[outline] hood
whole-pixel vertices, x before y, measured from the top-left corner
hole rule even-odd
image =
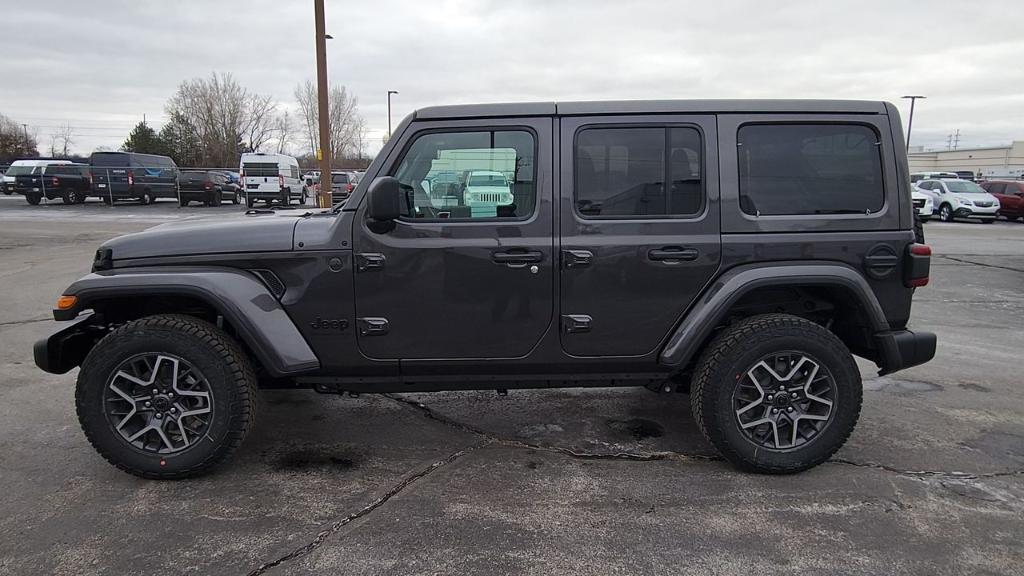
[[[278,251],[290,251],[293,247],[293,237],[296,224],[307,212],[299,211],[261,212],[215,220],[210,219],[186,220],[164,224],[139,232],[117,237],[103,244],[99,250],[111,250],[109,257],[114,260],[168,256]]]

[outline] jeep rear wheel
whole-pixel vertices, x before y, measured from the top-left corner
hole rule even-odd
[[[42,197],[40,194],[26,194],[25,197],[27,202],[31,205],[39,205],[41,201]]]
[[[691,406],[694,417],[703,434],[727,460],[741,468],[760,473],[782,474],[802,471],[827,460],[844,444],[859,417],[862,395],[860,373],[848,349],[834,334],[809,320],[785,314],[768,314],[745,319],[723,330],[704,351],[696,369],[691,395]]]
[[[76,391],[76,407],[80,423],[89,441],[102,456],[118,468],[140,477],[160,479],[183,478],[202,474],[229,457],[239,446],[253,425],[256,399],[256,376],[245,354],[231,337],[210,323],[189,316],[159,315],[126,323],[103,338],[86,357],[79,374]]]

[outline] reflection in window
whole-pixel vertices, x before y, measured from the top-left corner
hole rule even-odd
[[[418,137],[409,148],[394,172],[404,193],[403,217],[416,219],[521,218],[532,214],[536,203],[535,168],[535,143],[531,133],[521,130],[431,133]]]

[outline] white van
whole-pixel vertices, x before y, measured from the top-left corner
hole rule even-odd
[[[303,184],[297,160],[293,157],[281,154],[269,153],[246,153],[241,155],[240,168],[240,184],[248,207],[252,208],[256,201],[264,201],[269,205],[273,203],[284,205],[290,204],[293,199],[303,205],[306,201]]]
[[[70,164],[73,162],[66,160],[18,160],[13,162],[4,174],[0,183],[0,187],[5,195],[11,195],[15,190],[15,185],[16,177],[20,175],[25,176],[41,173],[43,167],[50,165],[55,165]]]

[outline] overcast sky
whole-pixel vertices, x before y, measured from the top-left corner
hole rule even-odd
[[[777,3],[763,1],[625,1],[542,0],[369,2],[326,0],[330,81],[344,84],[358,99],[376,148],[387,126],[386,90],[399,90],[392,103],[395,122],[417,107],[439,104],[506,101],[677,98],[847,98],[897,101],[906,121],[905,93],[929,96],[916,107],[913,143],[944,147],[948,133],[960,128],[960,147],[1003,144],[1024,137],[1024,38],[1019,0],[981,1],[814,1]],[[164,121],[164,103],[183,79],[230,71],[245,88],[276,97],[283,108],[295,106],[292,94],[296,83],[315,76],[312,0],[43,1],[4,0],[0,53],[0,113],[38,129],[41,150],[49,145],[49,134],[65,121],[76,129],[74,150],[87,153],[97,146],[119,147],[131,127],[145,115],[157,129]]]

